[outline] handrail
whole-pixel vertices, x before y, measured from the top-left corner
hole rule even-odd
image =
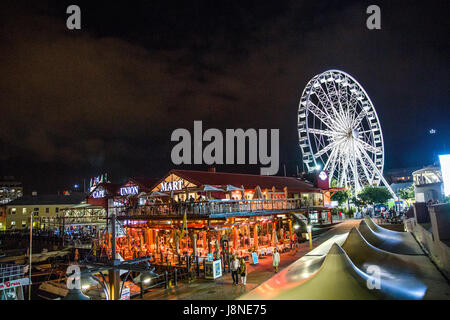
[[[123,207],[111,208],[116,210],[116,216],[120,217],[133,216],[163,216],[176,215],[181,216],[185,213],[192,215],[202,215],[225,214],[251,212],[268,212],[301,209],[307,208],[300,199],[273,199],[267,200],[260,199],[256,200],[211,200],[195,202],[172,203],[168,203],[145,205],[134,207]]]

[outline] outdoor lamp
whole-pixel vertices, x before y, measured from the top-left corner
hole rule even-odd
[[[90,274],[86,273],[82,273],[80,278],[81,284],[81,289],[82,291],[86,291],[90,288],[97,285],[97,282],[92,278]]]
[[[312,225],[307,225],[307,227],[306,228],[308,233],[311,233],[312,231]]]
[[[144,279],[143,282],[145,284],[147,284],[151,282],[151,278],[149,277],[148,277]]]
[[[297,224],[295,224],[294,227],[295,230],[299,229],[299,225]]]

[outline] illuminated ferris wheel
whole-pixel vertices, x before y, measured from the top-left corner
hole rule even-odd
[[[303,162],[309,172],[320,169],[328,171],[329,178],[337,182],[337,186],[350,188],[357,192],[367,185],[377,186],[382,182],[391,190],[383,176],[384,158],[384,147],[382,131],[376,111],[369,97],[363,88],[353,77],[346,73],[338,70],[330,70],[317,75],[310,80],[303,91],[299,104],[298,119],[299,144],[302,150]]]

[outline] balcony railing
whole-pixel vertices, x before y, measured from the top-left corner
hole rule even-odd
[[[254,213],[259,212],[264,213],[279,212],[292,210],[305,209],[306,207],[300,199],[277,199],[275,200],[230,200],[226,201],[216,200],[167,204],[158,204],[139,206],[135,208],[120,207],[112,208],[111,213],[115,213],[117,217],[127,217],[165,216],[183,216],[185,212],[189,215],[209,216],[213,215],[247,213]]]

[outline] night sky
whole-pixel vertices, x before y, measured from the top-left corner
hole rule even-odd
[[[203,120],[203,128],[280,128],[280,162],[286,165],[288,175],[293,174],[297,165],[301,168],[301,153],[297,141],[297,118],[298,102],[304,87],[314,75],[333,68],[340,69],[354,76],[366,90],[376,108],[385,136],[385,169],[427,165],[437,159],[435,155],[450,149],[449,72],[449,1],[327,1],[140,1],[35,1],[31,3],[16,1],[1,1],[0,8],[0,175],[13,175],[24,183],[26,193],[36,190],[42,193],[57,192],[106,171],[111,180],[119,182],[130,176],[159,177],[172,168],[170,135],[175,128],[192,129],[194,120]],[[73,31],[66,29],[66,7],[71,4],[80,5],[82,13],[82,29]],[[371,3],[381,6],[381,30],[368,30],[366,9]],[[260,166],[217,166],[217,170],[258,173]],[[191,169],[205,169],[201,166],[184,166]],[[431,127],[437,131],[435,135],[428,134]],[[284,172],[281,164],[279,174]]]

